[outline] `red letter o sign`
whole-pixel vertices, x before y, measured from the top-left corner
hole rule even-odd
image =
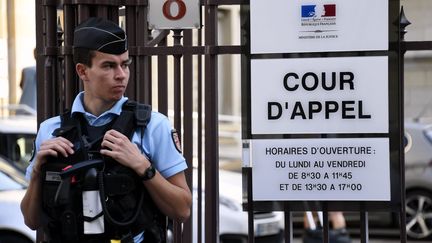
[[[163,13],[166,18],[170,20],[178,20],[184,17],[186,13],[186,7],[185,3],[181,0],[168,0],[164,3],[163,8]],[[171,7],[173,3],[176,3],[178,8],[178,12],[176,16],[173,16],[171,12]]]

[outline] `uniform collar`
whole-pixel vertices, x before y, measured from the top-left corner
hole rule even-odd
[[[86,116],[92,116],[96,118],[94,115],[88,112],[84,109],[83,103],[84,95],[84,91],[81,91],[76,97],[72,105],[71,114],[78,113],[82,113]],[[128,98],[123,96],[120,100],[116,102],[114,106],[110,109],[101,114],[99,117],[104,116],[107,114],[111,114],[120,115],[122,108],[123,104],[128,100]]]

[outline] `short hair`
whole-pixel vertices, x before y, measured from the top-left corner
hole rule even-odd
[[[96,54],[94,50],[91,50],[87,48],[82,48],[76,47],[78,48],[73,48],[73,60],[75,64],[81,63],[89,67],[93,66],[92,65],[92,61],[93,57],[95,57]]]

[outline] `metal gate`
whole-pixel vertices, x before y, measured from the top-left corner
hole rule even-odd
[[[253,242],[254,226],[251,220],[252,216],[251,209],[260,210],[275,209],[285,211],[285,242],[292,242],[293,238],[293,212],[306,210],[317,211],[315,210],[323,211],[323,222],[322,241],[326,243],[329,242],[330,231],[329,220],[329,211],[341,211],[339,210],[353,211],[359,215],[360,221],[360,234],[361,242],[368,242],[369,234],[368,215],[368,211],[390,211],[398,213],[400,222],[401,242],[406,242],[404,188],[404,158],[402,141],[403,131],[403,94],[403,83],[402,74],[395,70],[403,70],[403,60],[401,44],[401,37],[399,34],[404,31],[398,27],[403,25],[403,22],[400,25],[398,16],[399,2],[389,0],[391,23],[388,30],[389,32],[390,46],[388,49],[392,54],[385,54],[394,58],[393,65],[390,69],[395,71],[390,78],[393,85],[390,89],[397,92],[392,93],[389,97],[401,97],[397,102],[392,101],[394,105],[391,111],[391,119],[394,124],[392,134],[397,134],[392,138],[393,144],[389,147],[393,147],[396,151],[391,158],[392,164],[398,165],[393,167],[396,178],[400,178],[400,182],[396,182],[392,180],[391,197],[392,205],[388,204],[390,206],[379,205],[379,203],[374,202],[370,204],[367,202],[356,201],[360,206],[349,205],[353,203],[348,200],[341,202],[337,200],[324,200],[322,202],[304,199],[304,200],[296,198],[289,201],[284,201],[280,199],[276,200],[270,200],[271,196],[262,196],[256,201],[252,201],[252,192],[251,185],[258,185],[252,183],[252,167],[246,162],[247,166],[242,169],[247,180],[248,190],[247,194],[248,198],[249,220],[249,242]],[[248,117],[247,121],[242,126],[246,128],[243,132],[244,138],[251,141],[245,141],[244,146],[249,149],[254,139],[258,140],[263,139],[270,139],[303,138],[309,138],[316,139],[332,137],[333,134],[319,134],[319,132],[306,132],[292,135],[294,134],[287,132],[276,132],[273,130],[260,130],[254,134],[250,131],[252,118]],[[254,61],[268,58],[280,60],[282,59],[310,57],[333,57],[338,55],[331,56],[333,49],[322,49],[323,55],[321,56],[307,49],[306,53],[300,53],[302,48],[294,49],[297,51],[285,51],[286,49],[271,48],[265,49],[262,44],[257,49],[258,44],[255,43],[256,52],[250,55]],[[291,72],[298,71],[292,63],[283,63],[291,68],[286,68]],[[277,123],[264,124],[266,123],[261,121],[255,123],[256,128],[260,125],[264,126],[266,125],[271,126]],[[255,66],[249,65],[245,65],[245,69],[250,68],[257,68],[258,65],[264,65],[264,62],[260,63],[256,62]],[[344,50],[344,55],[360,55],[354,51]],[[246,90],[251,90],[251,84],[243,81]],[[290,101],[282,104],[286,105],[282,109],[288,109],[288,103],[294,100],[288,100]],[[276,33],[274,32],[255,31],[261,34],[266,33]],[[271,65],[277,65],[276,61],[265,67],[267,68]],[[267,184],[259,188],[266,188],[261,191],[266,191]],[[309,32],[305,28],[298,32]],[[267,15],[263,14],[259,16],[265,19]],[[283,148],[285,146],[276,143],[275,148],[279,145]],[[257,146],[261,152],[263,151],[263,147]],[[288,19],[283,19],[282,23],[286,23]],[[273,42],[284,46],[282,42]],[[281,29],[280,25],[274,24],[278,27],[277,30]],[[252,71],[245,74],[252,76]],[[279,7],[286,7],[288,6],[280,4]],[[265,79],[260,76],[257,80],[261,80]],[[306,42],[311,45],[316,42]],[[268,21],[266,24],[267,28],[270,24]],[[264,157],[257,156],[258,160]],[[246,108],[244,114],[249,112]],[[246,79],[252,80],[251,76]],[[274,96],[272,101],[277,100]],[[287,147],[292,146],[289,142]],[[299,159],[295,156],[293,160]],[[300,7],[307,7],[304,4]],[[314,2],[311,4],[316,4],[319,2]],[[311,62],[311,67],[315,64]],[[264,161],[271,163],[271,158],[269,161]],[[257,9],[258,4],[254,5]],[[319,5],[310,5],[314,7]],[[292,35],[292,32],[286,32]],[[258,104],[262,106],[263,102]],[[276,35],[271,37],[277,38]],[[275,51],[273,50],[282,50],[283,51]],[[312,123],[308,123],[310,127]],[[263,5],[258,5],[262,8]],[[255,19],[256,23],[259,20]],[[312,195],[313,192],[308,192]],[[291,95],[287,93],[286,96]],[[264,175],[258,174],[262,177]]]
[[[168,115],[169,107],[173,107],[173,116],[174,126],[181,134],[184,156],[192,168],[193,150],[197,151],[198,209],[197,239],[201,239],[205,232],[205,242],[218,242],[218,210],[219,206],[218,195],[218,94],[218,54],[241,54],[242,46],[218,46],[217,10],[219,5],[238,5],[247,2],[243,0],[213,0],[201,1],[204,26],[198,30],[188,30],[162,31],[156,36],[152,37],[147,21],[148,0],[109,0],[101,1],[79,0],[36,0],[37,65],[38,95],[38,123],[49,117],[60,114],[63,110],[71,106],[74,97],[82,88],[76,75],[72,57],[73,32],[76,25],[88,17],[93,16],[105,17],[124,26],[128,36],[130,57],[133,61],[130,70],[130,80],[126,94],[129,98],[152,105],[152,96],[158,96],[156,107],[159,112]],[[192,242],[192,226],[190,220],[182,226],[174,224],[174,242]],[[203,178],[205,178],[205,224],[201,214],[202,204]],[[192,187],[192,171],[188,170],[186,175],[189,186]],[[193,111],[197,112],[197,127],[193,128]],[[173,77],[168,77],[168,70],[172,70]],[[194,135],[197,139],[196,148],[193,144]],[[204,171],[205,176],[200,172]]]
[[[93,16],[105,17],[123,25],[126,29],[129,41],[129,52],[132,60],[130,80],[126,94],[129,98],[149,104],[153,103],[153,97],[157,97],[157,104],[153,104],[159,112],[169,115],[169,107],[173,107],[173,115],[174,127],[181,132],[184,155],[191,169],[196,150],[197,182],[197,235],[198,243],[204,234],[204,242],[219,242],[219,203],[218,172],[219,168],[218,125],[218,55],[245,54],[244,45],[218,45],[218,6],[223,5],[248,5],[249,0],[201,0],[203,28],[196,30],[162,30],[155,36],[148,30],[147,16],[148,0],[108,0],[102,1],[80,0],[36,0],[37,65],[38,95],[38,122],[62,112],[71,105],[74,97],[82,88],[76,74],[72,58],[73,31],[76,25],[88,17]],[[192,242],[192,221],[190,220],[182,225],[174,223],[174,242]],[[431,48],[432,42],[404,42],[402,34],[401,43],[402,52],[413,50],[426,50]],[[293,242],[291,213],[287,207],[285,213],[285,242]],[[368,242],[367,212],[361,212],[362,226],[361,242]],[[253,210],[249,206],[249,242],[254,242]],[[189,169],[186,176],[189,185],[192,189],[192,173]],[[401,241],[405,242],[405,227],[401,227]],[[405,223],[405,213],[403,208],[400,213],[400,221]],[[404,33],[405,19],[401,18],[401,33]],[[324,235],[328,237],[328,225],[324,224]],[[193,127],[194,111],[197,115],[196,120],[197,127]],[[324,208],[324,221],[328,223],[328,215]],[[205,202],[204,216],[201,212],[203,198]],[[168,77],[168,70],[172,70],[172,77]],[[197,143],[193,143],[196,136]]]

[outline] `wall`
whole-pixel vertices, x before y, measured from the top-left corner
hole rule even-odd
[[[12,1],[8,0],[0,0],[0,66],[2,66],[0,70],[0,84],[2,88],[0,91],[0,98],[7,103],[17,103],[21,94],[21,89],[19,88],[19,84],[21,77],[21,69],[27,66],[35,65],[35,61],[33,55],[33,50],[36,46],[35,23],[35,1],[21,0],[16,0]]]
[[[6,0],[0,0],[0,83],[1,87],[5,87],[1,89],[0,90],[0,105],[4,103],[8,96],[8,64],[8,55],[7,40],[6,9]]]

